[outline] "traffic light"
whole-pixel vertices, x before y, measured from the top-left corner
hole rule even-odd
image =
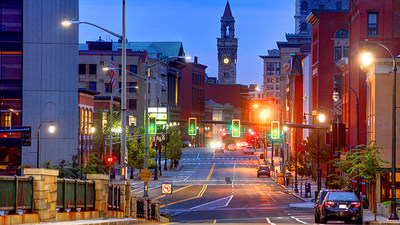
[[[241,134],[240,129],[241,128],[240,125],[240,120],[236,119],[232,120],[232,137],[240,137]]]
[[[271,139],[279,139],[280,137],[280,125],[279,121],[272,121],[271,124]]]
[[[22,146],[31,146],[31,130],[29,127],[29,130],[23,132],[22,142]]]
[[[196,135],[197,131],[196,133],[197,129],[196,131],[197,123],[197,118],[189,118],[188,122],[189,126],[189,135]]]
[[[108,164],[110,165],[113,164],[114,160],[114,158],[110,156],[106,158],[107,165]]]
[[[147,133],[152,134],[156,134],[156,117],[150,117],[149,120],[149,132]]]

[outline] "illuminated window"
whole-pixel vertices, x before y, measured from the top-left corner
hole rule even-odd
[[[104,128],[107,124],[107,112],[102,112],[102,127]]]
[[[129,123],[128,121],[129,126],[136,126],[137,122],[137,118],[135,116],[131,115],[129,115],[129,120],[128,118]]]
[[[7,113],[3,113],[1,117],[1,127],[9,127],[10,125],[11,120],[10,115],[10,114],[8,111]]]
[[[376,12],[369,12],[368,15],[367,33],[368,35],[372,35],[374,36],[378,35],[378,13]]]

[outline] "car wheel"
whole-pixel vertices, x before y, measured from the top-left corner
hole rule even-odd
[[[320,221],[320,223],[327,224],[327,219],[325,218],[321,218]]]
[[[360,218],[353,223],[357,224],[363,224],[363,220],[364,219]]]

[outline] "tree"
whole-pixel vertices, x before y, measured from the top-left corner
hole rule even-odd
[[[145,147],[144,138],[145,130],[143,127],[139,127],[136,132],[134,136],[139,136],[133,140],[129,141],[127,145],[128,151],[128,165],[134,168],[139,169],[144,169],[144,155]],[[150,144],[149,146],[148,153],[149,153],[148,162],[149,168],[153,168],[155,166],[155,162],[151,159],[154,158],[156,154],[154,150],[155,149],[150,148]],[[151,139],[149,136],[149,144]]]
[[[182,147],[181,136],[179,128],[175,126],[176,127],[171,127],[168,131],[168,132],[170,136],[170,142],[167,143],[167,150],[168,148],[167,154],[167,158],[171,159],[171,166],[177,166],[180,159],[181,159],[182,155]]]
[[[93,153],[89,155],[89,158],[83,168],[83,173],[86,174],[104,174],[108,171],[107,167],[104,162],[104,161],[101,157],[100,158],[98,153]]]

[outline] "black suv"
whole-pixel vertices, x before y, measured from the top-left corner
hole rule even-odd
[[[362,224],[363,213],[361,203],[357,197],[353,192],[339,191],[327,191],[325,198],[321,201],[319,209],[319,216],[318,221],[322,223],[327,223],[328,220],[339,220],[344,221],[347,223],[351,223]],[[316,217],[317,220],[317,214]]]

